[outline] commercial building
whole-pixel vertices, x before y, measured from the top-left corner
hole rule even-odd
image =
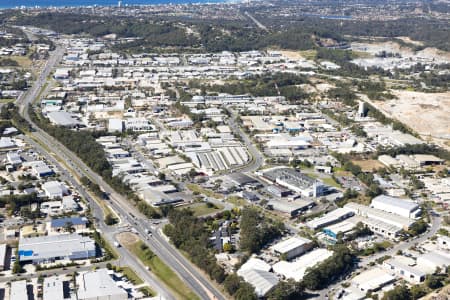
[[[357,216],[353,217],[348,220],[356,223],[361,222],[369,227],[371,230],[388,238],[395,238],[398,233],[403,230],[408,230],[410,226],[414,223],[414,220],[378,209],[351,202],[343,206],[353,211]]]
[[[416,162],[418,162],[421,167],[425,166],[434,165],[439,165],[444,163],[446,161],[433,155],[423,154],[416,154],[411,156]]]
[[[239,276],[241,276],[244,280],[255,288],[255,292],[258,297],[264,297],[272,288],[278,284],[279,280],[277,276],[273,273],[266,271],[254,269],[249,269],[241,272]]]
[[[319,248],[305,254],[301,256],[296,260],[292,262],[282,261],[277,263],[272,266],[274,272],[282,276],[287,279],[291,278],[297,281],[301,281],[305,274],[307,269],[314,266],[319,263],[320,263],[332,256],[333,252],[323,248]]]
[[[310,177],[302,173],[291,168],[282,167],[278,167],[265,170],[261,173],[263,178],[273,183],[275,183],[287,188],[294,192],[298,193],[306,197],[318,197],[323,195],[326,191],[326,189],[322,182],[316,179]]]
[[[394,256],[394,257],[383,262],[383,267],[389,272],[393,275],[400,277],[405,280],[413,284],[419,284],[424,281],[427,273],[423,269],[416,266],[414,260],[410,258],[399,256]]]
[[[13,281],[11,282],[10,291],[10,299],[18,299],[23,300],[34,299],[34,297],[30,297],[30,293],[32,295],[31,289],[28,288],[27,281],[25,280],[22,280],[18,281]]]
[[[445,273],[450,265],[450,253],[445,251],[441,251],[437,250],[418,256],[416,261],[419,268],[423,270],[428,273],[434,273],[438,267]]]
[[[310,228],[315,230],[338,222],[348,218],[354,215],[354,213],[352,210],[345,208],[339,208],[337,209],[327,213],[320,217],[311,220],[306,223],[306,225]]]
[[[72,260],[92,258],[96,256],[96,248],[95,241],[90,238],[75,233],[73,234],[64,234],[58,235],[27,238],[21,238],[19,241],[18,251],[19,257],[19,261],[24,262],[31,262],[35,264],[48,262],[52,262],[56,260]]]
[[[259,270],[268,272],[271,270],[271,266],[267,263],[259,258],[252,257],[246,261],[239,269],[237,272],[238,275],[241,276],[241,273],[247,270]]]
[[[450,250],[450,237],[441,235],[439,235],[437,239],[438,245],[440,249],[445,250]]]
[[[311,200],[307,199],[286,200],[284,199],[273,199],[268,202],[267,206],[272,209],[283,213],[286,214],[291,217],[295,217],[299,215],[300,213],[309,209],[315,205],[315,202]]]
[[[68,217],[66,218],[62,218],[54,219],[49,222],[49,231],[52,232],[59,232],[63,230],[68,225],[66,224],[70,224],[72,228],[74,228],[76,232],[85,230],[87,227],[88,222],[87,218],[83,217]]]
[[[53,170],[45,163],[42,161],[30,161],[32,162],[27,162],[23,163],[23,167],[30,167],[33,175],[39,178],[42,178],[53,175],[55,174]]]
[[[288,239],[280,242],[274,245],[272,249],[276,254],[281,256],[285,258],[286,260],[290,260],[298,256],[311,249],[313,245],[311,240],[305,238],[299,237],[292,237]]]
[[[52,111],[47,114],[47,116],[50,122],[55,125],[60,126],[71,128],[74,128],[83,126],[83,123],[75,118],[73,114],[63,111]]]
[[[356,225],[352,222],[351,222],[344,220],[344,221],[328,226],[324,227],[323,229],[323,233],[328,237],[332,239],[332,241],[336,241],[338,237],[339,234],[343,234],[344,239],[348,234],[352,233]]]
[[[419,216],[421,212],[419,205],[411,200],[407,200],[399,198],[392,197],[384,195],[380,195],[372,199],[370,207],[378,209],[387,212],[399,215],[406,218],[415,218]]]
[[[9,246],[6,244],[0,244],[0,271],[3,271],[5,268],[7,262],[8,252]]]
[[[241,187],[247,187],[245,186],[252,187],[256,187],[261,185],[261,184],[258,180],[243,173],[233,173],[229,175],[228,176],[233,183]]]
[[[123,132],[124,126],[123,121],[122,119],[112,118],[108,120],[108,132],[110,133],[119,132],[119,133]]]
[[[14,167],[20,166],[22,163],[22,159],[20,155],[16,152],[9,152],[8,151],[7,156],[8,163]]]
[[[43,300],[60,300],[65,299],[64,286],[64,281],[58,276],[49,276],[51,277],[46,277],[44,278],[43,287]]]
[[[76,277],[76,281],[78,286],[77,295],[79,300],[95,300],[99,299],[118,300],[123,300],[128,299],[128,295],[126,291],[118,287],[107,271],[107,269],[98,269],[98,270],[82,273]]]
[[[280,186],[274,185],[270,185],[267,187],[267,191],[276,197],[281,198],[286,197],[292,194],[292,191],[286,188]]]
[[[370,292],[374,292],[379,290],[383,287],[396,281],[396,278],[385,270],[378,267],[376,267],[371,269],[367,270],[356,276],[351,280],[352,285],[360,291],[365,293]]]
[[[63,199],[63,196],[67,195],[68,191],[67,187],[62,183],[58,181],[50,181],[43,184],[42,183],[42,188],[44,191],[46,196],[51,199],[59,198]]]
[[[18,148],[18,147],[14,140],[13,140],[9,137],[1,137],[0,140],[0,152],[6,152],[19,149]]]

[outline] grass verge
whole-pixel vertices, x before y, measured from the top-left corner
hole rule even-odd
[[[210,203],[195,203],[193,204],[179,207],[182,209],[182,208],[186,208],[190,209],[194,212],[194,216],[198,217],[199,216],[209,215],[210,214],[221,211],[224,207],[225,206],[221,205]]]
[[[222,199],[223,197],[223,196],[211,190],[203,188],[200,186],[196,184],[188,184],[185,186],[193,192],[193,193],[198,194],[207,195],[205,196],[210,197],[218,199]]]
[[[129,267],[119,267],[117,271],[122,273],[129,281],[135,285],[143,284],[144,282],[136,273],[134,270]]]
[[[140,240],[138,242],[129,245],[125,245],[132,253],[140,259],[142,263],[148,267],[172,292],[177,299],[195,300],[199,299],[197,296],[173,271]]]
[[[150,287],[146,286],[139,288],[139,291],[143,293],[146,297],[155,297],[157,295],[156,292],[153,291]]]

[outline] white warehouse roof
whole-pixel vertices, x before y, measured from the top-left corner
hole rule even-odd
[[[78,285],[78,300],[97,299],[116,299],[114,300],[129,299],[126,291],[118,287],[108,273],[106,269],[97,269],[99,270],[83,273],[78,275],[76,280]]]
[[[387,207],[398,208],[410,211],[411,212],[415,210],[419,207],[419,205],[411,200],[409,200],[398,198],[388,196],[384,195],[380,195],[372,199],[372,207],[374,204],[374,202]]]
[[[343,207],[344,208],[339,208],[323,215],[322,217],[316,218],[306,223],[306,224],[309,228],[316,229],[326,226],[344,219],[353,215],[353,213],[350,209]]]
[[[322,262],[332,256],[333,252],[323,248],[319,248],[308,253],[302,256],[293,262],[281,261],[272,266],[275,273],[280,274],[287,278],[291,278],[297,281],[301,281],[304,276],[307,269],[316,265],[317,264]]]
[[[253,269],[254,270],[270,271],[271,267],[269,264],[262,260],[254,257],[248,259],[246,263],[243,264],[237,272],[238,276],[242,276],[241,273],[247,270]]]
[[[252,285],[255,289],[255,293],[260,297],[262,297],[268,292],[277,284],[279,280],[275,274],[266,271],[253,269],[249,269],[244,271],[240,274],[244,279],[245,281]]]
[[[299,237],[292,237],[288,239],[280,242],[273,246],[273,250],[276,252],[281,253],[286,253],[293,250],[303,246],[307,244],[311,243],[311,240],[305,238]]]

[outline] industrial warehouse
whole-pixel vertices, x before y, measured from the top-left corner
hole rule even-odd
[[[88,237],[85,237],[75,233],[76,234],[64,234],[58,235],[27,238],[21,238],[19,242],[18,253],[20,262],[31,262],[35,264],[41,263],[52,262],[56,260],[72,260],[92,258],[96,256],[96,246],[94,240]]]

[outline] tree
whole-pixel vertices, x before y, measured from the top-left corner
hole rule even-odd
[[[269,293],[267,297],[268,300],[298,300],[304,298],[304,286],[301,282],[297,282],[292,279],[288,279],[287,281],[280,281]]]
[[[243,281],[240,285],[239,289],[236,291],[235,295],[235,299],[238,300],[257,300],[258,298],[256,294],[255,293],[254,287],[248,283],[244,282]]]
[[[13,274],[17,274],[22,273],[24,272],[24,268],[23,270],[22,266],[19,261],[19,260],[18,256],[17,258],[13,265],[12,272]]]
[[[227,276],[224,281],[224,286],[226,290],[229,294],[233,296],[237,291],[240,287],[240,285],[242,281],[240,277],[235,273],[232,273]]]
[[[232,252],[233,250],[233,246],[229,243],[225,243],[223,246],[223,251],[228,252]]]
[[[304,282],[306,288],[313,290],[321,289],[325,287],[342,276],[349,272],[353,266],[354,262],[354,254],[344,245],[336,245],[333,255],[318,265],[308,270],[303,279],[303,284]]]
[[[70,222],[66,222],[63,227],[63,231],[66,232],[71,233],[75,232],[75,229],[72,222],[68,221]]]
[[[426,286],[430,288],[431,289],[436,289],[442,287],[442,283],[440,278],[439,277],[439,276],[433,274],[429,274],[431,275],[428,275],[425,281]]]
[[[158,177],[161,181],[165,181],[166,180],[166,176],[165,173],[161,172],[159,172]]]
[[[407,286],[403,284],[398,286],[397,286],[392,290],[385,293],[382,299],[383,300],[407,300],[411,299],[411,293]]]
[[[427,294],[427,292],[424,286],[422,285],[414,285],[410,288],[411,298],[411,299],[416,300],[421,298]]]
[[[109,226],[113,225],[117,223],[117,219],[115,218],[114,217],[111,213],[108,213],[105,217],[105,224]]]

